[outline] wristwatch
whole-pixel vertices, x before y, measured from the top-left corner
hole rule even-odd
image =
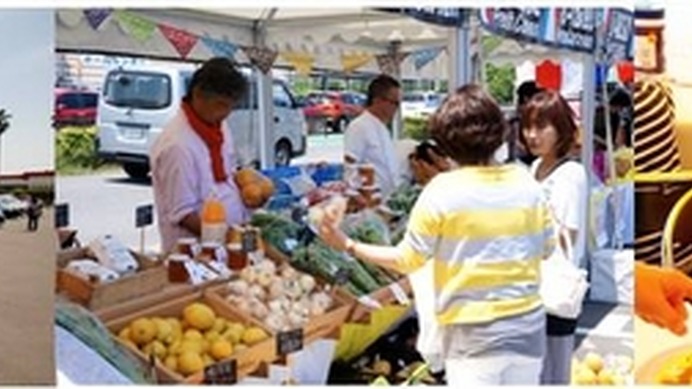
[[[355,241],[352,239],[348,239],[346,242],[345,246],[345,250],[350,256],[355,257],[356,257],[355,249],[356,245],[356,241]]]

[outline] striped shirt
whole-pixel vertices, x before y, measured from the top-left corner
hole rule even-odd
[[[436,295],[436,314],[441,325],[490,323],[499,319],[526,314],[540,308],[542,304],[538,291],[540,261],[547,257],[554,247],[553,231],[548,210],[544,202],[540,187],[527,170],[517,165],[505,165],[486,167],[466,167],[438,175],[426,186],[411,213],[407,232],[399,247],[402,254],[399,266],[402,271],[409,272],[419,268],[429,259],[434,260],[434,279]]]

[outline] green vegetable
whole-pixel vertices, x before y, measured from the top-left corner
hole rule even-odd
[[[258,212],[253,214],[250,224],[261,229],[261,232],[263,240],[287,256],[291,256],[295,248],[291,243],[297,243],[300,230],[300,226],[296,223],[281,216],[276,214],[265,212]]]

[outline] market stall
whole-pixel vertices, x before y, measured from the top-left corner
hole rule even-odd
[[[416,184],[404,185],[387,199],[379,195],[368,166],[318,165],[261,171],[241,170],[235,177],[239,187],[256,186],[244,200],[256,209],[248,226],[232,226],[222,242],[211,245],[195,240],[179,241],[174,251],[151,256],[121,245],[114,236],[87,242],[87,247],[59,252],[58,289],[61,298],[82,304],[86,310],[67,303],[58,305],[59,326],[73,333],[112,365],[123,366],[130,382],[171,383],[223,383],[308,384],[393,382],[397,383],[438,382],[416,348],[416,324],[411,319],[414,302],[409,279],[380,267],[367,265],[327,247],[313,232],[321,207],[345,206],[343,225],[352,238],[368,243],[395,244],[402,239],[407,217],[421,190]],[[58,45],[60,50],[143,55],[152,57],[200,60],[215,55],[235,56],[238,48],[264,77],[278,58],[297,67],[298,56],[284,55],[298,50],[311,55],[301,62],[323,61],[322,67],[356,66],[381,71],[385,58],[375,64],[370,60],[384,54],[394,61],[392,73],[400,75],[423,69],[405,62],[399,53],[418,53],[421,44],[447,43],[451,86],[479,79],[471,43],[474,35],[468,21],[484,19],[457,10],[454,28],[414,20],[402,12],[366,10],[336,10],[301,14],[296,11],[272,9],[258,13],[248,10],[210,12],[206,10],[84,10],[59,12]],[[586,26],[561,25],[589,42],[562,46],[530,36],[523,38],[560,48],[584,63],[584,86],[582,94],[583,160],[590,161],[596,53],[596,18],[579,12]],[[270,84],[265,81],[260,101],[261,133],[265,134],[271,116]],[[491,31],[521,39],[522,35],[498,23],[501,10],[483,22]],[[538,23],[555,23],[555,14],[541,11]],[[508,15],[518,20],[531,15],[517,11]],[[145,216],[138,227],[152,223]],[[362,36],[364,25],[371,36]],[[433,63],[446,57],[433,57]]]

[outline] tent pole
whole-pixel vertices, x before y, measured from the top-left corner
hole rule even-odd
[[[450,96],[460,86],[470,83],[473,80],[470,50],[471,43],[470,24],[470,15],[473,10],[465,9],[463,11],[461,26],[451,29],[448,40],[449,64],[450,67],[448,89]]]
[[[256,75],[258,95],[258,111],[259,149],[260,165],[262,169],[270,169],[274,168],[273,148],[273,135],[272,118],[274,115],[273,109],[272,88],[272,79],[271,70],[268,74],[264,74],[256,65],[253,70]],[[256,23],[253,29],[253,40],[256,46],[261,47],[265,47],[266,33],[266,26],[267,20],[263,20]],[[273,14],[270,11],[270,18]]]

